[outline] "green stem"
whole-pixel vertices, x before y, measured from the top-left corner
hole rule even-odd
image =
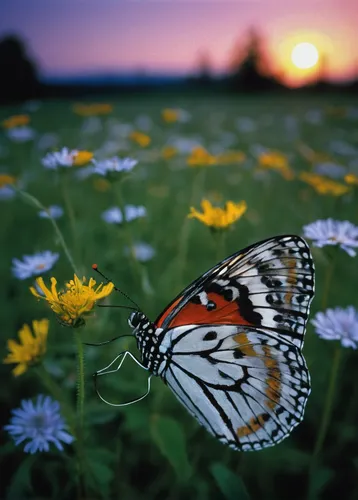
[[[315,460],[319,454],[323,446],[329,424],[330,422],[334,399],[337,380],[339,369],[340,362],[342,354],[342,349],[339,344],[336,349],[334,354],[330,376],[329,384],[328,388],[323,412],[320,426],[319,427],[319,433],[315,445],[313,453],[313,459]]]
[[[131,261],[134,272],[137,276],[142,287],[144,277],[142,267],[140,263],[137,259],[135,253],[135,249],[133,240],[131,232],[128,223],[125,219],[125,202],[123,194],[122,187],[121,183],[118,183],[118,187],[116,191],[117,202],[122,213],[123,217],[122,225],[124,234],[129,251]]]
[[[327,306],[328,302],[328,298],[330,290],[330,287],[336,262],[337,254],[337,249],[334,249],[334,255],[331,260],[330,264],[329,264],[325,279],[325,283],[323,293],[323,294],[321,307],[323,311]]]
[[[85,490],[84,479],[84,403],[85,396],[84,379],[84,355],[83,344],[81,338],[81,334],[79,330],[75,330],[74,332],[77,350],[77,385],[77,441],[78,463],[79,493],[78,492],[80,499],[83,495]]]
[[[55,220],[49,214],[49,218],[52,224],[59,241],[60,245],[61,245],[66,256],[74,272],[78,275],[78,271],[67,245],[60,229]],[[32,195],[16,188],[14,188],[22,197],[28,201],[37,208],[47,211],[47,208],[36,198]]]
[[[76,223],[75,214],[71,200],[69,195],[67,177],[65,172],[61,177],[62,194],[64,202],[65,208],[69,218],[72,236],[72,243],[75,249],[75,254],[78,258],[78,250],[77,246],[78,241],[76,227]]]
[[[188,249],[189,243],[189,239],[192,223],[187,216],[184,221],[182,229],[179,240],[178,258],[177,271],[179,282],[183,281],[183,273],[185,268]],[[198,200],[200,194],[203,190],[204,183],[206,172],[206,167],[202,167],[196,174],[193,180],[189,206],[193,206]]]

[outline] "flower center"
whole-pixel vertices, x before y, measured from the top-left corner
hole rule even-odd
[[[45,264],[41,263],[36,266],[36,270],[43,270],[45,268]]]

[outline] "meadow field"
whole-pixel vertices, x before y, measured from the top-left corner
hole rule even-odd
[[[60,291],[75,275],[104,282],[92,268],[93,262],[153,320],[185,286],[223,258],[260,240],[282,234],[304,235],[304,226],[323,218],[358,223],[358,107],[349,96],[244,97],[182,96],[171,94],[101,100],[97,106],[89,101],[30,102],[21,106],[0,108],[0,187],[2,251],[1,266],[1,356],[6,361],[23,325],[46,318],[44,339],[40,351],[28,336],[22,335],[22,349],[16,362],[1,363],[2,480],[0,497],[8,499],[196,499],[261,500],[358,498],[358,383],[358,314],[347,333],[352,345],[320,336],[309,320],[303,352],[311,375],[312,388],[303,420],[282,443],[259,452],[237,452],[219,443],[191,416],[159,378],[154,378],[150,395],[138,403],[118,408],[104,404],[97,395],[93,383],[93,373],[107,366],[125,348],[140,357],[134,340],[127,337],[97,348],[82,343],[98,343],[132,332],[127,322],[130,311],[123,308],[88,306],[83,320],[69,327],[67,319],[29,291],[40,275],[48,287],[53,276]],[[335,245],[316,247],[308,238],[316,268],[316,292],[309,319],[329,308],[357,306],[357,258],[341,248],[338,236]],[[62,448],[51,443],[48,451],[24,450],[25,441],[16,445],[7,426],[23,399],[35,402],[40,393],[59,403],[61,414],[68,425]],[[98,379],[99,392],[108,402],[119,403],[139,397],[146,389],[147,374],[128,358],[120,371]],[[248,208],[218,229],[210,218],[194,217],[204,200],[224,209],[228,201]],[[128,158],[124,172],[93,172],[93,166],[113,157]],[[22,266],[12,261],[46,251],[58,254],[53,261]],[[72,166],[62,166],[50,156],[65,147],[75,151]],[[114,291],[98,304],[133,306],[124,296]],[[60,207],[51,217],[38,213],[52,205]],[[120,220],[123,207],[128,221]],[[21,362],[20,373],[11,372]]]

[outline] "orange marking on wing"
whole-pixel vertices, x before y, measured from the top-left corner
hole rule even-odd
[[[162,315],[157,322],[157,327],[161,327],[165,319],[176,306],[180,301],[182,297],[180,297],[176,300],[164,311]]]
[[[266,385],[265,393],[268,399],[264,404],[270,409],[274,409],[280,400],[281,390],[282,386],[281,381],[281,374],[277,360],[272,357],[270,348],[267,346],[263,346],[263,350],[265,355],[264,361],[265,365],[268,369],[268,375],[265,381]]]
[[[257,356],[257,354],[248,338],[246,332],[243,332],[236,334],[233,338],[234,341],[240,345],[236,348],[238,349],[245,355],[255,357]]]
[[[237,432],[238,437],[243,437],[251,434],[258,431],[260,429],[264,427],[265,421],[266,423],[268,416],[269,418],[268,414],[264,413],[265,414],[259,414],[256,418],[254,417],[250,418],[249,423],[249,425],[239,427],[236,432]]]
[[[285,265],[289,268],[288,273],[287,279],[287,283],[292,286],[296,284],[297,282],[296,261],[295,259],[288,259]],[[286,304],[290,304],[291,302],[293,293],[290,291],[285,294],[284,300]]]
[[[169,325],[171,327],[180,326],[190,324],[219,324],[223,323],[227,324],[248,325],[253,325],[244,319],[240,313],[238,305],[235,301],[231,302],[224,299],[221,295],[212,292],[207,294],[208,300],[216,303],[216,308],[212,310],[208,311],[205,305],[190,302],[181,309],[173,319]],[[164,313],[157,323],[157,326],[160,327],[167,316],[176,306],[181,298],[179,298]]]

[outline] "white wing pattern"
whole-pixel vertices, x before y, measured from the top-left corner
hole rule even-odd
[[[244,451],[257,450],[276,444],[289,435],[291,431],[302,419],[310,388],[309,372],[301,352],[310,305],[314,294],[314,267],[309,248],[303,238],[288,235],[272,238],[256,244],[227,258],[195,281],[180,294],[157,319],[159,351],[164,355],[165,361],[157,361],[153,373],[160,375],[191,414],[210,432],[222,442],[235,449]],[[151,354],[143,348],[143,357],[151,369]]]

